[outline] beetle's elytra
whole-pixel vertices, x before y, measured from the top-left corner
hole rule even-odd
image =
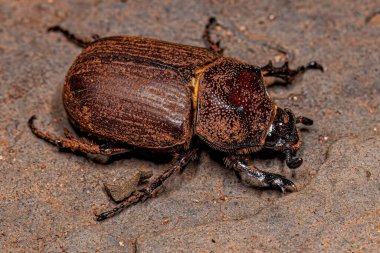
[[[313,62],[292,71],[286,62],[282,67],[274,67],[271,63],[262,67],[254,66],[235,59],[222,56],[222,48],[210,39],[209,32],[215,24],[215,19],[211,19],[203,35],[207,48],[182,45],[153,39],[125,36],[102,38],[86,41],[57,26],[49,30],[62,32],[69,40],[84,48],[82,52],[76,59],[68,72],[64,86],[63,101],[70,122],[92,141],[76,138],[66,129],[64,137],[55,137],[41,131],[34,126],[34,115],[29,121],[29,125],[35,135],[61,148],[82,152],[110,156],[130,151],[134,149],[146,149],[158,152],[171,152],[175,160],[171,167],[145,187],[137,190],[114,209],[97,215],[97,220],[103,220],[117,214],[127,207],[151,196],[152,192],[174,173],[187,165],[197,154],[197,144],[202,141],[223,154],[226,165],[253,178],[258,186],[269,186],[292,191],[296,189],[294,183],[280,175],[267,172],[258,169],[248,162],[249,155],[264,148],[268,148],[284,153],[287,165],[291,168],[299,167],[303,159],[293,157],[301,145],[301,135],[295,124],[312,125],[312,120],[301,116],[295,117],[291,110],[279,108],[269,96],[262,77],[269,76],[277,77],[289,82],[297,75],[309,69],[323,70],[321,65]]]

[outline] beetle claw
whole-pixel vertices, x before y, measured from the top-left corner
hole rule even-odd
[[[299,167],[303,163],[303,159],[298,157],[292,157],[291,155],[291,151],[289,150],[287,150],[284,152],[286,156],[286,162],[287,166],[291,169],[295,169]]]
[[[324,72],[324,70],[323,66],[318,63],[314,61],[313,61],[309,63],[308,64],[306,67],[306,69],[317,69],[321,71],[322,72]]]
[[[303,159],[301,158],[291,158],[291,160],[287,160],[286,162],[287,166],[291,169],[295,169],[301,166],[303,162]]]
[[[279,189],[283,192],[288,191],[297,191],[296,185],[291,181],[281,175],[264,171],[258,169],[252,165],[247,165],[242,159],[242,157],[237,158],[233,156],[225,158],[226,165],[231,168],[250,177],[250,182],[254,185],[258,187],[270,187]]]
[[[298,191],[298,189],[294,183],[292,181],[285,179],[286,181],[285,185],[283,187],[287,190],[292,192],[294,191]]]
[[[289,191],[294,192],[292,191],[297,191],[297,188],[295,184],[291,181],[280,175],[276,174],[266,173],[266,179],[269,186],[273,187],[278,188],[284,193],[285,191]]]

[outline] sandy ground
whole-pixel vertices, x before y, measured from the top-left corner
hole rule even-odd
[[[380,26],[380,1],[196,1],[15,1],[2,0],[0,4],[0,243],[2,252],[257,252],[373,252],[380,248],[380,183],[379,179],[380,121],[379,105],[380,81]],[[234,57],[257,65],[264,65],[270,60],[282,60],[284,56],[272,47],[281,47],[290,52],[293,67],[315,60],[324,66],[326,72],[310,71],[289,86],[274,86],[269,91],[280,106],[292,108],[295,113],[313,118],[316,124],[303,131],[304,143],[299,153],[304,159],[304,164],[296,170],[290,171],[280,158],[260,154],[255,161],[256,166],[287,176],[301,188],[298,192],[284,194],[275,190],[259,190],[241,182],[232,171],[224,168],[218,158],[206,151],[180,175],[175,176],[165,184],[165,189],[158,197],[128,209],[116,217],[101,223],[94,222],[94,213],[109,209],[113,204],[103,191],[103,184],[131,173],[137,168],[153,170],[156,176],[168,166],[134,157],[117,160],[110,164],[99,164],[85,157],[62,152],[32,135],[26,123],[31,115],[36,114],[41,128],[60,134],[63,128],[69,126],[61,101],[61,92],[66,72],[81,49],[68,42],[60,34],[46,33],[47,27],[58,24],[80,35],[89,37],[93,34],[107,36],[124,34],[151,37],[192,45],[202,46],[201,34],[210,15],[216,17],[221,25],[216,34],[222,41],[226,56]]]

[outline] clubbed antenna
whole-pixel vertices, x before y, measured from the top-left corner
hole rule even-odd
[[[296,118],[296,123],[302,123],[304,125],[308,125],[306,126],[313,125],[313,120],[306,117],[300,116]]]

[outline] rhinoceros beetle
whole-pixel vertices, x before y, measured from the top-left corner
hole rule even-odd
[[[263,79],[265,77],[276,77],[290,82],[299,74],[309,69],[324,69],[315,61],[294,70],[290,69],[287,62],[282,67],[274,67],[271,62],[265,66],[259,67],[231,58],[222,56],[222,48],[210,38],[210,31],[216,23],[216,19],[210,19],[203,36],[207,48],[203,48],[167,42],[155,39],[127,36],[119,36],[102,38],[96,37],[92,41],[79,38],[59,26],[52,27],[48,30],[61,32],[71,41],[84,48],[67,73],[63,94],[63,102],[71,124],[93,141],[85,141],[84,137],[78,139],[65,128],[65,137],[57,137],[41,131],[34,125],[35,115],[29,121],[29,126],[35,135],[57,146],[71,151],[110,156],[131,151],[131,149],[140,149],[173,154],[174,160],[169,169],[152,181],[147,186],[137,190],[112,210],[97,215],[98,221],[111,217],[128,207],[148,198],[174,173],[184,168],[191,160],[197,158],[199,140],[223,154],[226,166],[249,176],[260,186],[276,187],[282,190],[296,191],[295,184],[281,175],[271,173],[258,169],[248,162],[249,155],[264,148],[271,149],[281,152],[285,155],[288,167],[297,169],[301,164],[303,159],[294,157],[301,144],[301,136],[296,124],[312,125],[312,120],[302,116],[296,117],[291,110],[279,108],[268,95]],[[100,142],[94,142],[94,138]]]

